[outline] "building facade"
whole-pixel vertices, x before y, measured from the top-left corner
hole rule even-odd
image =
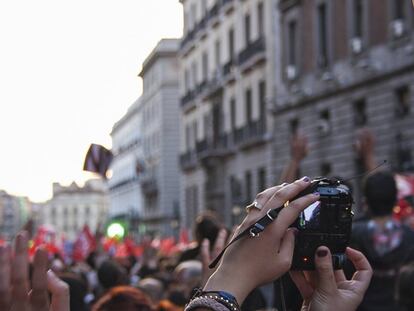
[[[8,240],[13,239],[16,234],[20,231],[29,219],[32,208],[32,204],[27,197],[21,197],[12,195],[6,192],[7,191],[0,190],[0,238]]]
[[[112,175],[108,182],[109,190],[110,206],[108,216],[111,218],[127,218],[130,220],[139,219],[143,212],[143,195],[139,178],[143,168],[143,156],[142,133],[141,129],[142,125],[141,121],[142,115],[140,112],[141,108],[141,101],[139,98],[128,110],[126,114],[114,125],[111,133],[112,141],[112,152],[114,156],[111,165]]]
[[[289,157],[289,139],[297,130],[307,134],[311,150],[301,165],[301,173],[309,176],[328,175],[338,175],[347,178],[354,176],[364,171],[353,147],[359,128],[369,127],[376,138],[376,154],[378,161],[387,160],[392,169],[399,171],[413,170],[412,154],[414,146],[414,14],[410,1],[398,0],[363,0],[329,1],[323,0],[289,1],[281,1],[278,9],[281,15],[280,34],[284,42],[280,61],[282,65],[281,77],[277,86],[278,95],[273,107],[275,121],[272,159],[275,177],[280,175],[284,165]],[[354,182],[357,190],[360,182],[357,178]]]
[[[63,186],[58,183],[53,183],[53,196],[43,207],[42,216],[43,224],[53,225],[57,232],[64,234],[67,239],[74,240],[85,225],[88,225],[92,232],[95,232],[99,225],[104,225],[107,218],[108,206],[108,196],[106,186],[100,179],[88,180],[82,188],[73,182],[70,186]]]
[[[151,234],[172,234],[176,228],[179,215],[179,171],[178,167],[179,133],[179,98],[178,92],[179,66],[177,56],[179,45],[179,39],[163,39],[157,45],[144,62],[139,76],[143,79],[143,93],[141,97],[141,112],[142,124],[141,128],[143,147],[143,159],[144,167],[140,180],[144,205],[142,219],[146,231]]]
[[[267,111],[275,96],[276,70],[277,37],[274,28],[279,17],[278,12],[275,8],[277,1],[251,0],[240,1],[232,0],[181,0],[184,12],[184,33],[180,48],[181,76],[180,94],[181,98],[180,163],[182,172],[181,209],[183,220],[182,226],[187,227],[191,226],[197,214],[205,210],[213,210],[229,225],[238,222],[243,212],[242,206],[251,201],[257,192],[263,190],[270,182],[270,165],[273,116]]]

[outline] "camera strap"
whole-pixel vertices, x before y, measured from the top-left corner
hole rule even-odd
[[[266,214],[266,215],[261,218],[252,225],[247,228],[239,234],[229,242],[215,259],[210,263],[209,268],[212,269],[216,266],[222,257],[226,249],[231,245],[242,238],[247,236],[254,237],[258,237],[265,228],[267,226],[275,220],[280,212],[285,206],[281,206],[274,209],[270,209]]]

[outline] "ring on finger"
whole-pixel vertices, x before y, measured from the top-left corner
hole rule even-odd
[[[248,213],[254,208],[260,211],[261,209],[262,211],[263,205],[256,200],[254,200],[251,204],[246,207],[247,214]]]

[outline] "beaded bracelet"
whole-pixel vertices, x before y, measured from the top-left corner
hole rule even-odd
[[[193,297],[191,301],[186,305],[185,311],[190,311],[196,308],[207,308],[216,311],[240,311],[240,307],[237,302],[234,296],[226,292],[222,291],[216,291],[206,292],[198,291]]]

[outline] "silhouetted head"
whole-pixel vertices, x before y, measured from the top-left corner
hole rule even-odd
[[[391,215],[395,204],[397,200],[397,188],[396,183],[394,177],[390,172],[384,171],[378,171],[368,176],[365,181],[364,188],[364,193],[367,204],[370,211],[373,216],[382,216]]]
[[[105,260],[100,266],[97,271],[98,279],[101,285],[106,289],[116,286],[126,284],[127,278],[126,272],[124,268],[117,263],[111,260]]]

